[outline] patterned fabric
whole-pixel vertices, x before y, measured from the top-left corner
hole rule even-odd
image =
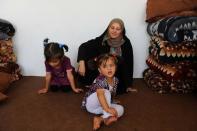
[[[178,79],[193,79],[197,78],[197,62],[183,61],[172,63],[163,63],[156,61],[153,57],[149,56],[149,57],[146,61],[147,65],[153,70],[159,73],[164,77],[169,80],[173,79],[177,80]]]
[[[16,55],[14,54],[13,47],[13,43],[11,39],[7,39],[9,40],[0,40],[0,70],[1,72],[5,72],[11,74],[11,82],[18,80],[21,78],[22,78],[21,71],[19,66],[16,62]]]
[[[111,47],[110,50],[110,54],[114,55],[115,56],[120,56],[118,57],[122,56],[122,52],[120,47]]]
[[[50,72],[52,76],[52,79],[50,85],[55,85],[59,86],[66,85],[70,85],[69,81],[67,77],[67,72],[65,71],[70,70],[74,69],[73,68],[71,64],[70,59],[68,57],[64,57],[61,63],[61,67],[57,69],[56,69],[52,67],[46,62],[45,61],[46,72]]]
[[[109,87],[106,77],[102,75],[99,75],[94,81],[89,90],[90,91],[87,91],[82,102],[82,108],[85,108],[86,102],[87,97],[96,92],[97,89],[105,89],[109,90]],[[116,95],[116,91],[118,83],[118,79],[116,77],[112,78],[115,80],[113,80],[114,84],[113,89],[110,91],[113,97],[114,96]]]
[[[143,76],[145,81],[149,88],[150,88],[154,91],[160,93],[191,93],[197,91],[197,81],[195,80],[188,79],[182,80],[169,80],[165,79],[162,75],[150,69],[146,69],[143,73]]]
[[[13,50],[13,43],[11,39],[7,40],[0,40],[0,63],[17,62],[16,61],[16,57]]]
[[[151,39],[150,43],[151,43],[149,47],[149,53],[152,55],[159,61],[170,63],[178,61],[182,61],[186,60],[191,61],[197,61],[197,41],[189,42],[183,42],[179,44],[171,44],[170,42],[166,41],[165,41],[161,38],[156,36],[152,36]]]
[[[158,36],[159,36],[170,42],[175,43],[179,43],[183,41],[192,41],[197,40],[197,17],[182,17],[176,16],[178,17],[170,17],[159,20],[157,22],[153,23],[149,23],[147,29],[148,34],[151,36],[155,35]]]
[[[13,82],[22,78],[21,72],[20,68],[18,64],[14,62],[8,62],[10,63],[6,63],[2,64],[1,62],[0,67],[0,72],[4,72],[10,74],[11,74],[11,82]]]
[[[12,24],[9,22],[5,20],[0,19],[0,72],[4,72],[10,74],[11,76],[11,82],[18,80],[21,78],[22,78],[21,71],[19,66],[16,62],[16,55],[14,54],[13,47],[13,43],[11,38],[14,36],[15,30]]]

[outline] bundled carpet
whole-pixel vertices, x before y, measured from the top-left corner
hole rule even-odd
[[[186,61],[184,60],[191,61],[196,61],[197,59],[197,41],[186,41],[179,43],[171,43],[162,39],[162,38],[156,36],[152,36],[151,39],[149,49],[149,54],[153,55],[157,60],[168,63],[172,63],[178,61]]]
[[[152,23],[161,19],[172,16],[174,17],[179,16],[197,16],[197,0],[149,0],[147,1],[146,16],[146,22]]]
[[[0,40],[0,61],[1,65],[3,63],[13,62],[16,62],[16,57],[13,50],[13,44],[12,39],[7,39],[9,40]]]
[[[9,22],[5,20],[0,19],[0,101],[4,100],[8,97],[4,94],[3,94],[6,90],[7,89],[8,89],[10,84],[15,81],[20,79],[22,77],[19,65],[18,66],[16,56],[13,49],[13,44],[12,37],[14,36],[15,30],[12,24]]]
[[[162,76],[167,77],[165,78],[169,80],[174,79],[174,80],[181,79],[195,79],[197,76],[197,71],[196,66],[197,68],[197,62],[183,61],[172,63],[168,64],[170,63],[164,63],[156,61],[153,57],[149,56],[149,57],[146,61],[147,65],[152,69],[156,71],[162,75]]]
[[[143,72],[144,79],[146,82],[149,88],[150,88],[154,91],[155,91],[159,93],[189,93],[196,92],[197,90],[197,81],[193,79],[174,80],[173,79],[169,80],[164,77],[159,73],[149,68]]]
[[[144,79],[148,86],[154,91],[161,93],[189,93],[193,92],[197,90],[197,5],[196,0],[190,0],[186,1],[182,0],[165,0],[161,1],[153,0],[148,0],[147,5],[147,22],[149,22],[147,27],[147,31],[151,38],[149,48],[149,55],[146,62],[149,68],[144,71],[143,74]],[[161,4],[163,6],[158,6]]]
[[[158,22],[153,23],[149,23],[147,29],[148,34],[151,36],[155,35],[158,36],[162,37],[166,40],[172,43],[179,43],[183,41],[192,41],[197,40],[197,17],[185,17],[178,16],[174,17],[169,17],[156,21]]]
[[[13,26],[10,22],[6,21],[7,20],[0,19],[0,40],[6,40],[13,37],[15,33],[15,30]]]

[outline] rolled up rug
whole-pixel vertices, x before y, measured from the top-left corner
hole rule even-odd
[[[197,81],[195,80],[188,79],[186,80],[167,80],[160,74],[149,68],[143,71],[143,77],[148,87],[154,91],[160,93],[192,93],[197,91]]]
[[[155,60],[154,57],[151,56],[150,55],[146,61],[147,65],[152,69],[158,72],[159,73],[168,80],[175,79],[173,80],[182,79],[196,79],[197,77],[197,71],[196,66],[197,68],[197,62],[193,63],[195,62],[186,61],[176,62],[172,64],[171,62],[171,64],[167,63],[162,63]]]
[[[169,17],[162,19],[158,20],[158,21],[153,23],[149,23],[147,27],[147,31],[150,36],[152,36],[154,35],[162,37],[163,39],[173,43],[179,43],[183,41],[192,41],[197,40],[197,16],[189,17],[185,17],[178,16],[174,17]]]
[[[6,40],[14,36],[15,32],[15,28],[13,26],[10,22],[6,20],[0,19],[0,40]]]
[[[21,70],[18,64],[13,62],[9,62],[9,63],[0,64],[0,72],[4,72],[10,74],[11,76],[11,82],[13,82],[22,78]]]
[[[168,63],[172,63],[178,61],[182,61],[186,60],[191,61],[197,61],[197,41],[187,42],[183,42],[179,44],[176,45],[164,40],[161,37],[153,36],[151,38],[150,44],[151,43],[149,47],[149,53],[159,60],[160,61]]]
[[[7,39],[9,40],[0,40],[0,63],[15,62],[16,62],[16,56],[13,49],[13,44],[12,39]]]
[[[195,0],[147,0],[146,13],[146,22],[147,22],[151,23],[163,18],[171,16],[197,16],[197,1]]]

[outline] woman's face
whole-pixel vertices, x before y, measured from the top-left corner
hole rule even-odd
[[[122,34],[122,29],[119,23],[113,23],[109,26],[108,30],[108,34],[110,38],[115,39],[121,36]]]

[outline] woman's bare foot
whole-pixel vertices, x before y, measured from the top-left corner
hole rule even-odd
[[[103,120],[103,119],[104,118],[95,116],[93,120],[93,130],[95,130],[99,129],[101,124]]]
[[[104,124],[108,126],[108,125],[112,124],[112,123],[117,121],[117,117],[113,116],[111,116],[109,117],[104,120]]]

